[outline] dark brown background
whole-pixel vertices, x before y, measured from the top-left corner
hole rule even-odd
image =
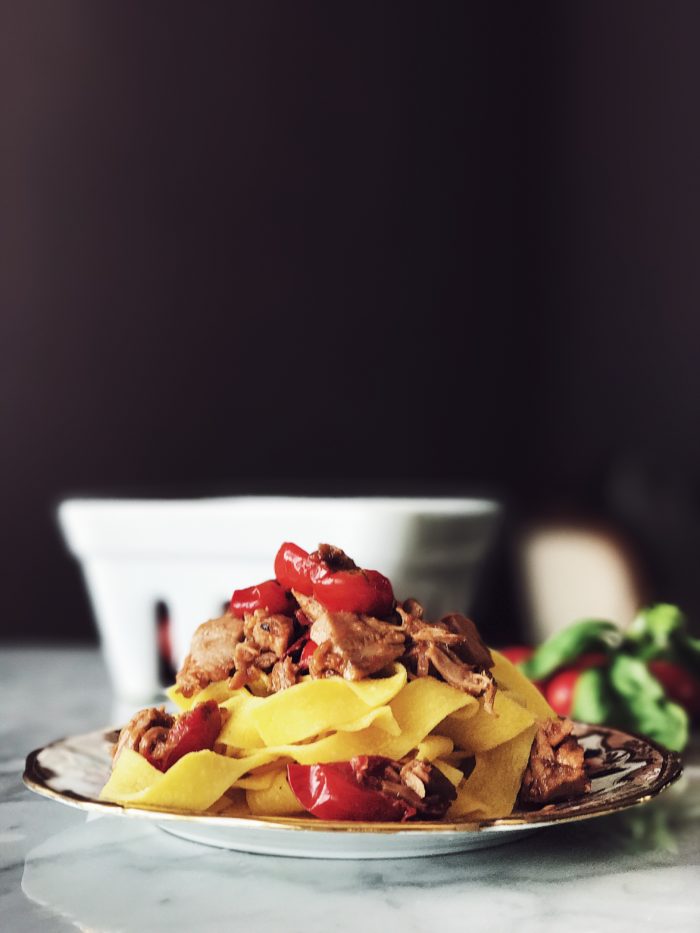
[[[72,492],[154,493],[264,491],[488,491],[506,497],[514,517],[560,511],[609,520],[629,534],[649,567],[655,594],[700,613],[698,495],[700,372],[698,365],[700,134],[698,117],[700,8],[696,3],[323,3],[253,0],[233,3],[9,3],[0,19],[0,375],[2,448],[3,634],[18,638],[91,636],[91,621],[76,568],[65,556],[51,515],[55,501]],[[484,613],[509,615],[506,561],[496,573]]]

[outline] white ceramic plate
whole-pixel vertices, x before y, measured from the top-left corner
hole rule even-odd
[[[506,818],[478,822],[364,823],[322,821],[314,818],[260,818],[124,807],[118,804],[101,801],[97,797],[110,772],[111,748],[117,734],[116,730],[99,731],[59,740],[32,752],[27,758],[24,781],[28,789],[73,807],[104,814],[154,821],[165,831],[199,843],[248,852],[316,858],[398,858],[452,853],[510,842],[539,829],[609,814],[650,800],[681,775],[680,757],[643,739],[609,728],[576,724],[576,734],[583,745],[592,782],[591,792],[582,797],[526,811],[515,811]]]

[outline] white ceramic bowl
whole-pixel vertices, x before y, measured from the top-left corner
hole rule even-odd
[[[220,614],[233,589],[273,577],[273,559],[281,542],[292,540],[311,551],[322,541],[344,548],[360,565],[380,570],[391,579],[398,598],[417,597],[434,615],[468,610],[474,593],[477,573],[494,535],[500,510],[494,501],[477,499],[238,497],[185,500],[120,500],[76,499],[64,501],[58,508],[59,523],[70,551],[80,560],[114,688],[119,696],[139,703],[159,693],[155,613],[160,600],[168,607],[175,662],[180,665],[198,623]]]

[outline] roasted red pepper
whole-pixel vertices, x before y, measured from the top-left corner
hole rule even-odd
[[[359,759],[328,764],[303,765],[290,763],[287,767],[289,785],[302,806],[313,815],[321,819],[359,821],[399,821],[414,815],[416,811],[404,800],[364,786],[359,783],[354,764],[363,760]]]
[[[316,650],[318,646],[312,639],[308,639],[301,653],[300,659],[300,663],[307,661],[313,655]]]
[[[251,613],[258,609],[264,609],[273,614],[277,613],[288,614],[293,613],[293,605],[283,586],[273,579],[251,587],[234,591],[230,603],[229,610],[236,618],[242,618],[245,612]]]
[[[394,594],[390,581],[376,570],[343,570],[320,577],[313,583],[313,596],[329,611],[346,611],[360,613],[382,617],[387,615],[392,611],[394,604]]]
[[[144,756],[155,767],[164,772],[186,754],[207,749],[212,749],[221,730],[222,724],[221,714],[217,702],[210,700],[196,706],[192,709],[179,715],[168,733],[165,743],[165,753],[157,757],[146,754]]]
[[[274,562],[275,575],[280,584],[287,590],[296,590],[304,595],[311,596],[313,592],[313,580],[328,572],[328,567],[322,562],[294,543],[286,542],[279,549]]]

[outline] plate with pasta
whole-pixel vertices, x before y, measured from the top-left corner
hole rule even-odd
[[[605,726],[575,723],[557,716],[534,684],[509,660],[485,644],[472,620],[456,612],[432,621],[416,599],[397,600],[390,583],[380,572],[357,567],[340,549],[324,544],[311,553],[285,542],[274,560],[275,578],[235,592],[225,614],[198,627],[165,705],[139,711],[125,726],[59,740],[29,754],[23,779],[30,789],[60,802],[99,813],[154,821],[163,829],[192,841],[251,852],[325,858],[388,858],[447,853],[500,844],[545,827],[599,816],[649,800],[680,776],[680,757],[646,740]]]

